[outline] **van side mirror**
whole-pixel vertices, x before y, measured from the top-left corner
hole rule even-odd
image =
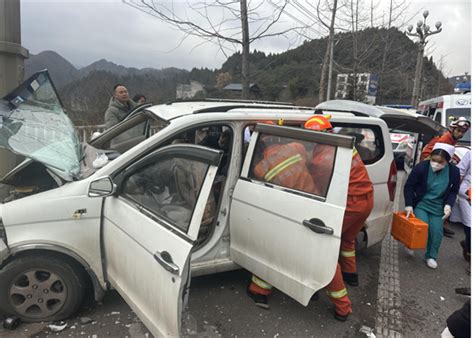
[[[95,180],[90,183],[88,192],[88,196],[91,197],[103,197],[110,196],[114,194],[116,190],[116,185],[115,185],[110,177],[106,176]]]

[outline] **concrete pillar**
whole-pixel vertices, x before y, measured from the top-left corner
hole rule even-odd
[[[0,97],[2,97],[16,87],[23,81],[24,73],[24,59],[28,58],[29,54],[28,50],[21,46],[21,32],[20,9],[20,0],[0,0]],[[6,150],[0,148],[0,177],[2,177],[16,165],[22,159]],[[8,193],[6,187],[0,186],[0,203]]]

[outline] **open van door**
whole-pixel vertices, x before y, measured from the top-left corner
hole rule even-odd
[[[190,254],[198,233],[220,160],[222,156],[222,152],[195,145],[172,145],[161,148],[127,167],[113,177],[114,188],[108,177],[92,182],[89,192],[90,196],[100,197],[105,191],[101,232],[102,258],[106,279],[119,293],[144,323],[154,336],[180,336],[181,311],[186,302],[188,286],[190,279]]]
[[[350,137],[318,132],[296,128],[257,124],[248,149],[241,174],[233,192],[230,216],[231,252],[232,260],[304,305],[308,304],[309,300],[316,291],[326,286],[333,278],[338,260],[343,218],[346,202],[350,169],[354,143],[354,139]],[[287,175],[289,166],[297,165],[304,171],[311,163],[313,151],[324,148],[333,155],[326,157],[323,164],[326,170],[317,189],[310,191],[304,187],[297,189],[294,184],[275,183],[274,176],[279,175]],[[267,156],[265,148],[284,146],[302,150],[271,168],[266,168],[264,176],[260,175],[262,166],[262,155]],[[295,177],[286,177],[289,182]]]

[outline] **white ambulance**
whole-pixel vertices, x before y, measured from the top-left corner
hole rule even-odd
[[[451,121],[460,117],[464,117],[471,121],[471,93],[461,94],[445,95],[437,97],[420,102],[417,108],[417,113],[424,115],[436,121],[445,127],[449,127]],[[467,132],[462,139],[458,141],[458,145],[456,147],[456,152],[453,160],[457,163],[470,148],[471,140],[471,136],[470,132]]]

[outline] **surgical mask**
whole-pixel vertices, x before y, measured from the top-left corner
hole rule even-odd
[[[443,169],[446,166],[437,162],[431,161],[430,160],[430,164],[431,166],[433,171],[439,171]]]

